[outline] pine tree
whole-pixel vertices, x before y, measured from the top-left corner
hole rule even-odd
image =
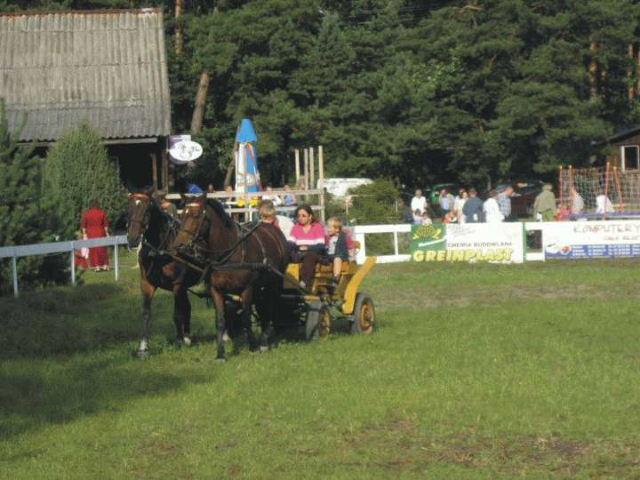
[[[42,228],[43,220],[47,215],[40,207],[39,175],[40,159],[32,154],[34,149],[18,145],[19,133],[9,131],[4,102],[0,98],[0,246],[20,245],[36,243],[46,240],[47,231]],[[39,269],[43,261],[43,257],[23,257],[18,260],[18,273],[22,287],[38,282]],[[2,261],[0,265],[0,293],[8,293],[11,288],[11,267],[9,261]]]
[[[9,131],[4,102],[0,99],[0,245],[4,246],[34,243],[40,240],[43,236],[40,228],[39,187],[39,158],[33,155],[33,148],[19,146],[18,141],[19,135]]]
[[[120,179],[117,165],[114,160],[110,159],[98,133],[85,123],[63,136],[50,150],[45,165],[45,181],[47,202],[55,213],[55,222],[52,228],[61,238],[72,239],[79,228],[82,211],[89,207],[91,201],[96,199],[112,220],[124,210],[126,202],[126,191]]]

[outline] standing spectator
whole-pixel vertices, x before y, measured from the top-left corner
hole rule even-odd
[[[465,216],[463,212],[463,208],[468,198],[468,193],[464,188],[460,188],[458,196],[455,197],[454,203],[454,207],[453,211],[457,218],[457,222],[461,224],[465,223]]]
[[[109,236],[109,222],[105,211],[101,209],[98,201],[94,199],[90,204],[90,208],[83,213],[81,223],[83,238],[89,239],[98,238]],[[89,265],[94,271],[109,270],[109,260],[107,246],[95,247],[89,249]]]
[[[505,221],[511,221],[511,211],[512,213],[511,198],[514,193],[513,187],[509,184],[497,197],[497,201],[501,212]]]
[[[412,198],[410,207],[412,212],[419,210],[420,214],[424,214],[426,210],[426,199],[423,195],[421,190],[418,188],[415,192],[415,196]]]
[[[445,216],[448,212],[452,210],[454,205],[454,197],[450,194],[446,188],[443,188],[440,193],[439,200],[439,207],[440,205],[442,215]]]
[[[477,192],[475,188],[470,188],[468,194],[469,192],[469,197],[466,201],[464,205],[462,210],[465,217],[465,222],[470,223],[479,223],[484,221],[483,214],[483,203],[481,199],[477,197]]]
[[[603,214],[615,212],[615,210],[611,201],[604,191],[601,191],[599,195],[596,198],[596,209],[595,213],[605,215]]]
[[[204,192],[201,187],[194,183],[191,183],[187,185],[187,191],[186,193],[193,195],[202,195]]]
[[[295,213],[297,222],[291,230],[290,234],[296,247],[295,255],[302,264],[300,270],[300,286],[305,289],[310,288],[315,272],[315,267],[320,258],[326,252],[325,243],[325,231],[323,225],[315,219],[312,209],[309,205],[302,205],[297,208]]]
[[[291,193],[288,185],[284,185],[284,189],[285,193],[284,195],[283,202],[284,206],[295,206],[297,202],[295,194]]]
[[[262,196],[262,200],[268,200],[272,202],[275,207],[277,207],[283,204],[283,200],[281,199],[279,195],[278,195],[273,192],[273,188],[271,186],[267,186],[266,190],[267,194]]]
[[[536,220],[545,221],[553,221],[556,211],[556,199],[552,189],[552,184],[545,184],[543,187],[543,191],[536,197],[533,208],[534,210],[534,216]]]
[[[570,208],[568,204],[562,204],[558,209],[555,216],[555,220],[560,221],[565,221],[570,220],[571,216],[571,212]]]
[[[486,223],[499,223],[503,221],[504,217],[500,209],[497,199],[498,195],[496,190],[491,190],[489,194],[489,198],[484,202],[483,206],[483,210],[485,217]]]
[[[215,193],[215,189],[213,185],[213,184],[209,183],[207,189],[207,194],[211,194]]]
[[[74,260],[75,266],[83,270],[89,269],[88,263],[89,253],[89,249],[83,246],[82,248],[74,250]],[[76,238],[79,240],[83,239],[83,235],[81,231],[76,231]]]
[[[584,201],[582,197],[578,192],[575,187],[572,186],[570,190],[571,198],[571,206],[570,208],[572,216],[578,216],[583,212],[584,208]]]

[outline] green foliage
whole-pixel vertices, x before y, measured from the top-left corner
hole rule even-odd
[[[47,238],[47,231],[43,228],[43,217],[46,218],[46,212],[42,210],[40,202],[40,171],[41,159],[33,154],[33,148],[18,146],[19,132],[9,132],[4,103],[0,98],[0,246],[5,246],[38,243]],[[28,286],[37,283],[43,259],[39,257],[25,257],[18,260],[18,273],[24,286]],[[11,267],[8,260],[3,260],[0,264],[0,293],[5,293],[11,290]]]
[[[352,205],[349,209],[348,216],[348,223],[353,224],[367,225],[370,224],[390,224],[399,223],[401,216],[397,210],[396,202],[400,195],[398,190],[393,183],[387,180],[377,180],[370,184],[364,185],[349,190],[352,200]]]
[[[605,153],[595,146],[615,130],[640,122],[638,100],[628,100],[628,86],[638,80],[638,70],[627,54],[640,29],[640,4],[633,0],[575,0],[561,1],[489,0],[481,2],[396,0],[366,0],[347,2],[332,0],[190,0],[180,21],[184,27],[184,53],[176,56],[173,44],[176,23],[172,15],[174,3],[166,0],[40,0],[36,2],[0,0],[0,9],[164,7],[166,17],[174,131],[189,131],[199,74],[206,70],[211,76],[202,132],[196,139],[204,145],[204,155],[194,170],[181,172],[200,184],[214,183],[220,188],[231,154],[235,129],[242,116],[253,118],[259,136],[258,149],[263,181],[277,186],[292,181],[293,148],[324,145],[327,175],[387,178],[412,187],[447,181],[481,184],[510,174],[550,176],[560,164],[584,165],[592,155]],[[598,64],[598,77],[592,86],[589,73],[590,62]]]
[[[67,133],[49,150],[45,165],[45,185],[47,202],[55,213],[52,230],[63,239],[73,239],[78,229],[82,212],[89,207],[91,200],[96,199],[112,220],[124,210],[126,202],[126,191],[120,179],[117,166],[114,160],[109,158],[99,134],[85,123],[78,128]]]

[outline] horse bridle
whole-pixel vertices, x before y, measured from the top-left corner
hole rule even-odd
[[[144,202],[145,207],[142,211],[142,215],[137,216],[133,217],[130,214],[128,221],[129,225],[133,224],[138,226],[138,230],[141,236],[145,233],[144,232],[148,226],[149,212],[148,205],[151,201],[151,197],[145,193],[132,193],[129,195],[130,201],[132,198],[137,206],[140,202]]]

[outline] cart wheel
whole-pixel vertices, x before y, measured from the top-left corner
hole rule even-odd
[[[326,338],[329,334],[331,329],[331,317],[328,308],[319,301],[315,301],[311,302],[309,301],[305,324],[305,338],[308,340],[314,340],[322,338]]]
[[[373,302],[370,296],[365,293],[358,293],[356,299],[353,315],[352,333],[369,334],[373,331],[375,323],[375,310]]]

